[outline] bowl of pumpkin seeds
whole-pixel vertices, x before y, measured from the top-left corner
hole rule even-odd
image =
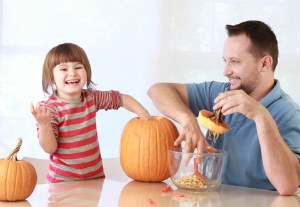
[[[215,189],[219,187],[222,181],[222,177],[225,165],[226,165],[228,154],[226,151],[217,149],[213,152],[193,153],[186,152],[184,148],[176,148],[168,150],[167,155],[168,160],[167,160],[171,178],[172,182],[177,188],[192,191],[210,191]]]

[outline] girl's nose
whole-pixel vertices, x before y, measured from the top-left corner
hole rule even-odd
[[[68,76],[75,76],[77,74],[75,69],[74,68],[70,68],[68,71]]]

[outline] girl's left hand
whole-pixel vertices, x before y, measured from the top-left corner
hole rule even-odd
[[[144,111],[146,112],[139,114],[139,118],[143,120],[147,120],[151,119],[151,116],[148,111]]]
[[[51,114],[49,109],[41,102],[37,103],[34,104],[32,102],[30,105],[30,111],[39,125],[47,124],[51,123]]]

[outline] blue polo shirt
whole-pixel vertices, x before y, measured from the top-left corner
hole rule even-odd
[[[230,126],[230,130],[222,135],[217,139],[216,143],[210,142],[211,145],[218,149],[225,149],[228,153],[228,159],[224,170],[224,174],[222,183],[226,184],[265,189],[272,190],[276,190],[267,177],[263,167],[261,151],[255,123],[240,113],[235,113],[230,115],[225,116],[225,122]],[[300,108],[282,89],[278,80],[276,80],[276,84],[272,90],[259,102],[266,107],[273,117],[284,140],[300,161]],[[186,84],[188,95],[190,108],[197,117],[200,109],[205,109],[213,112],[213,101],[219,93],[224,92],[229,87],[229,83],[213,82],[205,82],[197,84]]]

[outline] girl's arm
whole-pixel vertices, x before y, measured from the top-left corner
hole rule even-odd
[[[129,95],[125,94],[120,94],[121,102],[121,106],[130,111],[136,114],[137,114],[138,117],[142,119],[147,120],[151,118],[151,115],[149,113],[136,99]]]
[[[51,116],[50,109],[40,104],[39,104],[35,108],[31,102],[30,109],[30,110],[36,121],[38,125],[39,129],[38,131],[39,143],[43,150],[48,153],[51,154],[55,152],[57,148],[57,142],[54,134],[53,131],[51,123]]]

